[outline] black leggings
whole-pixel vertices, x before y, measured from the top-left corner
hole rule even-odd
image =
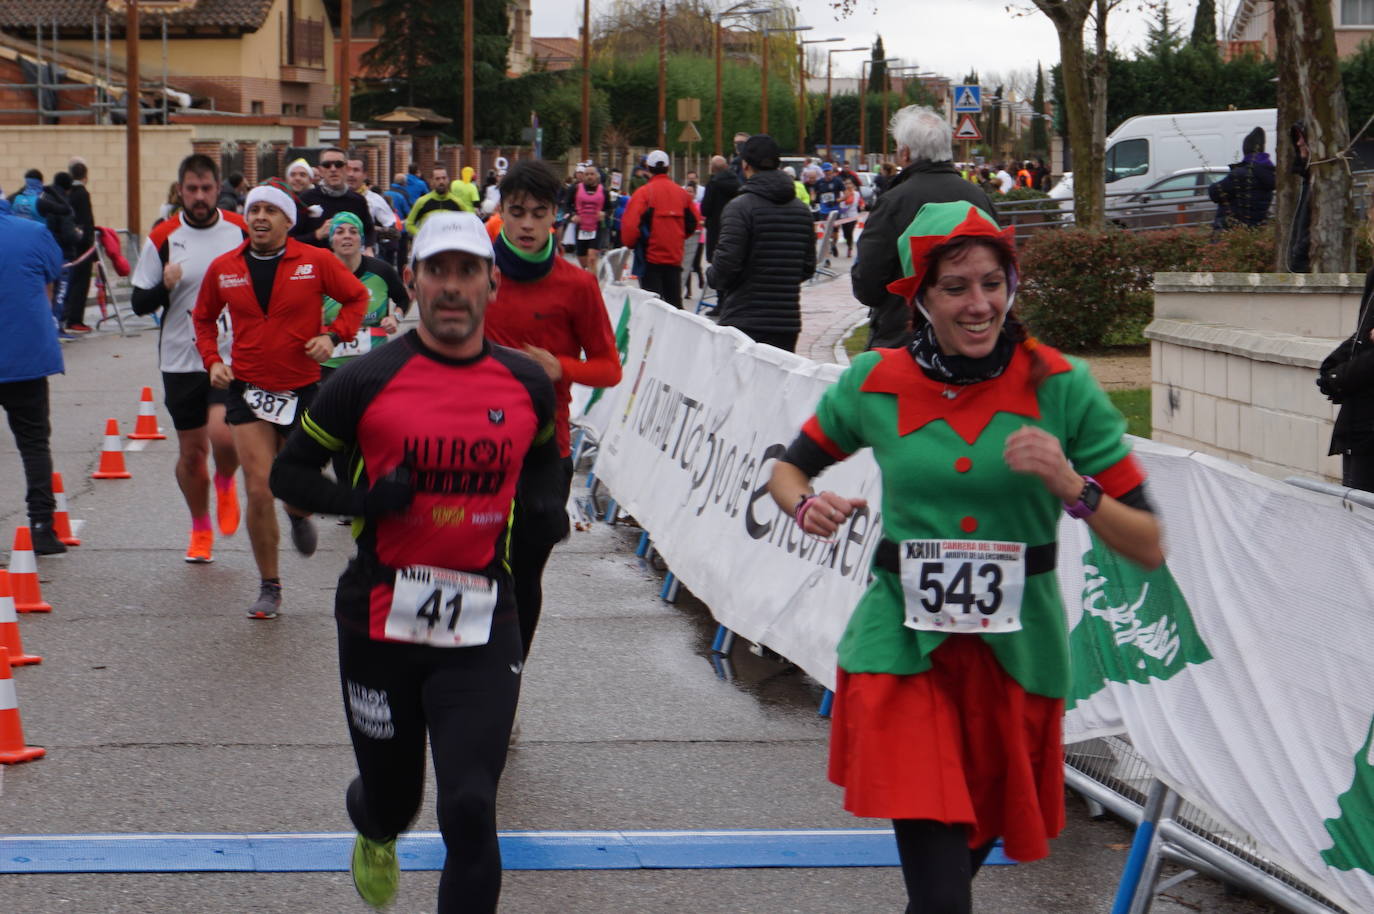
[[[438,914],[484,914],[497,911],[502,874],[495,813],[497,788],[504,764],[520,686],[520,641],[514,618],[495,619],[488,645],[469,648],[443,648],[376,641],[347,629],[339,628],[340,670],[345,704],[359,775],[347,788],[347,810],[358,832],[374,840],[390,840],[408,828],[418,813],[423,794],[425,737],[428,732],[436,776],[438,822],[447,852],[438,892]]]
[[[905,819],[893,821],[901,865],[909,900],[905,914],[972,914],[971,881],[995,845],[994,841],[974,849],[969,849],[967,827],[928,820]]]
[[[516,603],[523,651],[522,656],[527,658],[542,610],[542,576],[545,566],[555,544],[542,538],[535,538],[525,535],[534,532],[527,523],[522,523],[523,513],[517,497],[510,544],[510,561],[513,584],[512,590]],[[565,503],[569,494],[574,470],[571,457],[562,458],[566,481],[561,494]]]

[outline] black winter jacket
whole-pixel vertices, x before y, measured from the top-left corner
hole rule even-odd
[[[1266,154],[1261,157],[1251,156],[1244,161],[1232,164],[1228,176],[1208,187],[1209,198],[1221,207],[1225,207],[1224,223],[1239,223],[1249,226],[1257,226],[1267,220],[1276,185],[1275,167]]]
[[[706,258],[712,260],[719,236],[721,216],[726,205],[738,195],[741,186],[738,176],[728,168],[712,175],[707,184],[701,207],[706,230]]]
[[[816,247],[813,222],[808,207],[798,200],[792,180],[779,169],[760,171],[746,181],[738,196],[725,207],[714,258],[706,275],[706,282],[720,293],[719,324],[736,327],[748,335],[797,333],[801,330],[800,285],[815,273]]]
[[[1317,383],[1322,392],[1341,406],[1334,425],[1329,454],[1374,455],[1374,343],[1370,339],[1370,332],[1374,327],[1374,269],[1367,274],[1362,298],[1358,326],[1353,336],[1345,340],[1323,361]]]
[[[911,339],[911,309],[902,298],[887,291],[887,284],[902,277],[900,256],[895,243],[925,203],[967,201],[995,217],[994,207],[984,191],[961,176],[951,161],[937,162],[922,159],[906,167],[879,197],[867,217],[858,244],[858,254],[851,272],[851,282],[855,297],[870,308],[870,348],[905,346]]]

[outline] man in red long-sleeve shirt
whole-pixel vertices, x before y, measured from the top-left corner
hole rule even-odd
[[[569,409],[571,383],[610,388],[621,381],[621,364],[608,316],[596,278],[560,257],[551,229],[557,217],[557,199],[561,185],[557,176],[541,161],[529,160],[516,163],[499,185],[503,228],[493,244],[500,282],[486,316],[485,335],[490,341],[525,352],[543,368],[555,385],[557,412],[555,432],[565,469],[565,501],[573,474],[570,452]],[[520,503],[517,498],[511,544],[511,565],[524,651],[527,657],[542,606],[542,571],[553,546],[536,537],[533,541],[525,537]]]
[[[248,192],[245,215],[250,237],[242,245],[212,261],[205,274],[193,313],[197,347],[214,387],[228,390],[226,413],[244,475],[247,498],[246,527],[262,581],[258,599],[248,610],[249,619],[276,619],[282,598],[277,556],[279,533],[269,479],[271,465],[287,436],[319,387],[320,367],[340,341],[353,340],[371,298],[365,286],[328,250],[310,247],[287,237],[297,217],[298,199],[285,183],[272,179]],[[318,539],[307,515],[289,511],[293,545],[304,555],[313,554]],[[235,333],[231,351],[232,368],[218,352],[216,320],[227,307]],[[322,327],[323,298],[326,294],[343,304],[338,316],[328,327]]]
[[[646,164],[652,174],[650,181],[634,192],[621,221],[621,236],[624,244],[632,249],[643,242],[645,264],[639,287],[656,295],[679,309],[683,308],[682,265],[686,238],[696,231],[700,214],[692,195],[674,183],[669,173],[670,159],[666,152],[654,149],[646,158]]]

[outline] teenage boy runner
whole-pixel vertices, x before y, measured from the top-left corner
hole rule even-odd
[[[275,619],[281,609],[281,585],[278,570],[278,524],[268,480],[273,458],[319,387],[320,365],[341,341],[354,339],[370,298],[366,289],[331,252],[288,238],[300,204],[288,185],[274,178],[250,190],[245,203],[249,240],[213,261],[205,273],[193,315],[197,346],[213,387],[227,389],[226,416],[245,475],[248,535],[262,580],[258,598],[248,609],[249,619]],[[313,555],[318,539],[308,516],[290,512],[292,543],[302,555]],[[215,342],[217,318],[227,308],[233,323],[232,367],[221,358]],[[323,298],[327,294],[344,303],[336,319],[322,331]]]
[[[184,558],[187,563],[211,563],[214,535],[210,518],[211,479],[207,459],[213,453],[215,505],[220,534],[230,536],[236,531],[241,517],[234,479],[239,463],[225,415],[226,390],[213,387],[197,347],[192,314],[207,269],[216,258],[241,246],[249,233],[240,215],[215,208],[220,189],[218,164],[206,155],[194,154],[183,159],[178,170],[178,190],[183,207],[149,232],[132,279],[132,311],[142,316],[163,309],[159,330],[159,364],[164,384],[165,402],[176,430],[179,452],[174,474],[191,515],[190,542]],[[229,363],[232,337],[230,319],[226,311],[215,328],[219,357]]]
[[[271,475],[274,493],[300,510],[357,516],[357,552],[339,580],[335,601],[343,694],[359,775],[346,790],[347,810],[357,830],[351,865],[355,887],[366,902],[380,909],[395,896],[399,874],[395,841],[415,818],[422,799],[426,735],[436,771],[437,816],[447,852],[438,892],[439,914],[486,914],[496,911],[502,876],[494,807],[522,675],[521,645],[505,558],[513,498],[520,497],[526,519],[550,543],[567,534],[562,471],[554,438],[554,393],[548,378],[529,358],[483,340],[483,318],[496,283],[491,242],[475,214],[438,212],[424,222],[404,277],[413,289],[420,319],[418,329],[346,365],[324,387],[277,459]],[[321,467],[338,453],[348,454],[353,470],[342,484],[322,476]]]
[[[493,342],[524,351],[540,365],[554,385],[557,397],[557,445],[563,461],[563,499],[565,503],[573,475],[570,444],[569,411],[571,383],[608,388],[620,382],[621,366],[613,332],[595,276],[572,265],[559,254],[551,231],[556,219],[560,180],[541,160],[524,160],[511,167],[499,186],[503,227],[494,244],[495,265],[502,279],[486,319],[486,337]],[[524,523],[524,506],[517,499],[511,553],[524,653],[528,654],[542,607],[542,572],[554,544]]]

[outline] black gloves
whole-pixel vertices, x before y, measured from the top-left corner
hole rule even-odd
[[[368,491],[355,493],[356,508],[354,512],[354,516],[375,517],[402,512],[408,508],[414,498],[414,488],[411,470],[404,464],[398,466],[375,482]]]
[[[1333,403],[1340,404],[1343,400],[1343,393],[1341,387],[1341,370],[1344,365],[1324,369],[1319,372],[1315,382],[1322,394]]]

